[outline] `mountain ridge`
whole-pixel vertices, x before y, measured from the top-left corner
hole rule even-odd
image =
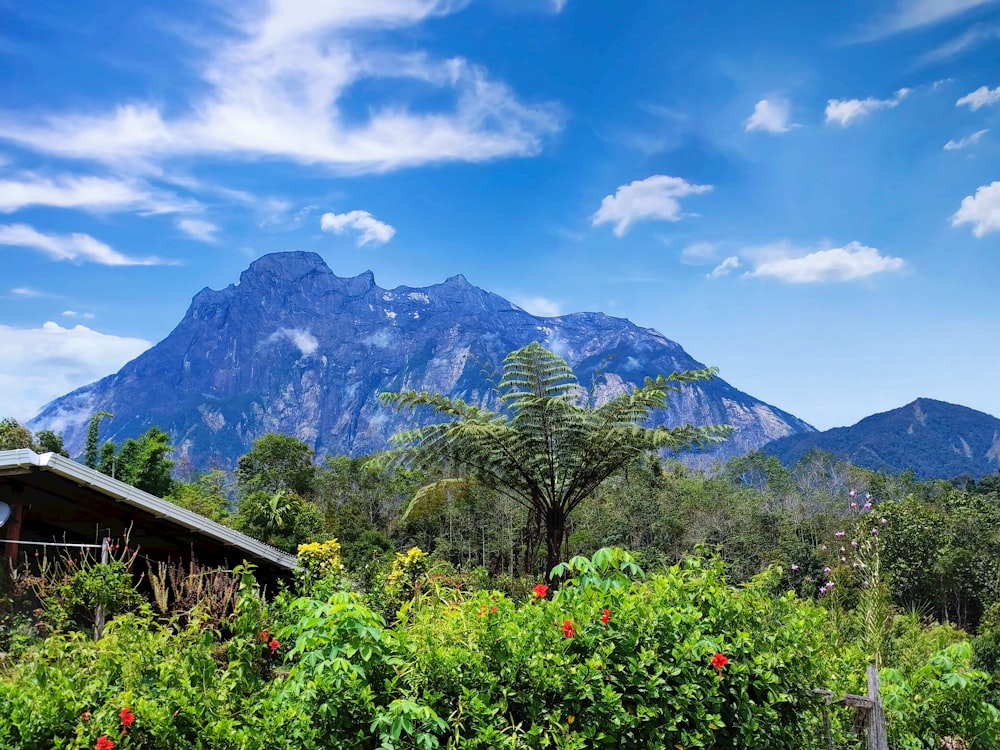
[[[379,288],[370,270],[355,277],[337,277],[316,253],[294,252],[263,255],[240,274],[239,282],[218,290],[205,288],[196,293],[182,320],[164,339],[109,376],[49,402],[29,424],[30,428],[61,431],[72,454],[81,451],[90,414],[104,408],[117,416],[102,425],[102,438],[117,440],[135,436],[154,424],[170,433],[180,459],[203,469],[212,464],[230,468],[261,434],[280,431],[310,443],[318,455],[366,453],[384,448],[391,433],[418,424],[419,416],[389,411],[377,399],[378,390],[433,390],[496,409],[482,369],[499,367],[508,352],[536,340],[566,359],[584,384],[600,372],[595,388],[597,399],[610,397],[649,376],[705,367],[664,334],[600,312],[575,313],[548,318],[531,315],[505,298],[475,286],[460,274],[428,287]],[[735,436],[716,449],[688,459],[701,464],[747,452],[776,437],[814,429],[800,419],[744,393],[719,378],[674,393],[667,415],[653,423],[732,423]]]
[[[839,458],[869,469],[897,473],[911,468],[918,479],[946,479],[967,474],[976,479],[995,472],[1000,466],[1000,418],[958,404],[921,397],[901,407],[865,417],[854,425],[822,431],[783,437],[765,445],[761,451],[777,457],[787,466],[795,463],[810,450],[823,450]]]

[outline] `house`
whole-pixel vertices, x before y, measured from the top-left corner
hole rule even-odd
[[[295,565],[295,557],[206,518],[54,453],[39,454],[27,449],[0,451],[0,535],[6,560],[24,559],[25,552],[32,554],[43,546],[30,543],[99,544],[104,537],[120,538],[128,531],[130,544],[138,548],[139,556],[151,562],[190,561],[193,557],[199,564],[209,567],[233,567],[244,562],[253,563],[261,583],[290,578]]]

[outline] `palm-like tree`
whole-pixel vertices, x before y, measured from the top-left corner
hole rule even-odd
[[[732,430],[728,425],[657,427],[641,426],[653,412],[666,407],[669,392],[678,390],[678,385],[713,377],[716,371],[712,368],[647,378],[643,385],[594,407],[588,400],[571,368],[563,359],[535,342],[506,356],[502,376],[496,390],[504,411],[496,413],[438,393],[411,391],[380,394],[384,403],[401,408],[428,407],[451,420],[397,433],[392,439],[396,458],[422,468],[443,467],[486,484],[538,514],[545,524],[547,571],[558,565],[566,537],[566,520],[570,513],[606,479],[646,452],[662,449],[676,451],[713,444],[726,438]]]

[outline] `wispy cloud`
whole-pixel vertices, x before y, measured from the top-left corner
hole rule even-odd
[[[48,401],[118,370],[123,365],[150,347],[151,342],[140,339],[107,335],[79,325],[67,329],[54,322],[47,322],[40,328],[19,328],[0,325],[0,415],[26,420],[33,416]]]
[[[981,238],[990,232],[1000,230],[1000,181],[995,181],[988,185],[979,186],[973,196],[966,196],[962,201],[958,210],[951,218],[952,226],[958,226],[966,224],[973,224],[973,233],[976,237]]]
[[[829,100],[825,112],[827,122],[835,122],[844,127],[857,120],[866,117],[876,110],[894,108],[910,93],[911,89],[901,88],[890,99],[878,99],[871,97],[864,99]]]
[[[655,175],[648,178],[620,186],[613,195],[605,196],[599,208],[592,216],[592,226],[610,222],[615,225],[613,231],[616,236],[621,237],[637,222],[643,220],[655,220],[678,221],[683,217],[678,199],[686,196],[708,192],[713,186],[691,184],[682,178],[663,175]]]
[[[421,51],[395,51],[373,41],[373,31],[417,26],[429,18],[455,12],[467,3],[454,0],[382,0],[368,3],[337,0],[272,0],[266,3],[230,4],[232,36],[204,42],[210,57],[197,63],[205,92],[177,115],[149,102],[123,103],[106,112],[51,113],[35,119],[10,111],[0,114],[0,138],[46,153],[149,170],[174,156],[270,157],[310,164],[322,164],[347,173],[382,171],[440,161],[479,161],[538,153],[545,138],[560,129],[562,116],[557,105],[523,103],[506,84],[492,79],[484,69],[463,58],[436,59]],[[446,103],[433,111],[413,110],[404,103],[412,97],[388,95],[372,103],[362,120],[344,104],[358,82],[384,80],[386,91],[428,91]]]
[[[28,224],[17,224],[0,225],[0,245],[28,248],[40,251],[55,260],[64,260],[80,262],[90,262],[112,266],[153,265],[166,264],[163,260],[154,257],[136,258],[126,256],[87,234],[77,233],[66,235],[46,234],[39,232]]]
[[[690,265],[699,265],[717,262],[720,252],[718,243],[708,242],[697,242],[683,248],[681,255],[681,262]]]
[[[176,221],[177,228],[192,238],[208,243],[215,242],[217,239],[216,235],[219,231],[219,227],[213,223],[207,220],[192,218],[181,218]]]
[[[71,318],[75,318],[92,319],[95,317],[93,313],[87,312],[80,312],[72,310],[66,310],[62,312],[62,316]]]
[[[357,243],[359,247],[372,242],[379,244],[385,244],[393,237],[396,232],[395,228],[374,218],[368,211],[354,210],[343,214],[337,214],[329,212],[322,215],[320,224],[322,231],[340,234],[350,229],[359,232]]]
[[[898,0],[890,11],[871,23],[861,36],[862,42],[881,38],[902,32],[941,23],[965,13],[977,7],[989,4],[997,0]]]
[[[989,106],[1000,102],[1000,87],[991,89],[984,85],[972,92],[960,98],[956,102],[956,106],[968,106],[973,112],[985,106]]]
[[[740,267],[741,262],[738,256],[731,256],[726,258],[723,262],[714,268],[706,277],[712,279],[727,275],[732,271]]]
[[[556,317],[561,314],[559,303],[541,296],[530,296],[512,295],[511,299],[516,305],[532,315],[540,317]]]
[[[1000,26],[992,25],[976,24],[961,34],[927,53],[921,58],[925,62],[936,62],[950,58],[974,48],[984,43],[1000,39]]]
[[[943,147],[944,150],[960,150],[977,143],[988,131],[988,129],[983,129],[958,140],[949,140]]]
[[[35,289],[28,287],[17,287],[10,290],[11,294],[18,297],[32,298],[49,296],[44,293]]]
[[[791,283],[808,283],[841,282],[863,279],[880,273],[901,271],[906,265],[902,258],[882,255],[877,249],[852,242],[844,247],[825,249],[791,257],[775,257],[759,261],[749,276],[774,278]]]
[[[189,200],[183,200],[172,194],[156,192],[133,181],[111,178],[69,175],[47,176],[26,171],[13,179],[0,179],[0,213],[10,213],[32,206],[43,206],[81,210],[100,213],[124,210],[135,210],[143,214],[158,214],[197,210],[198,204]]]
[[[787,99],[780,97],[769,99],[762,99],[755,106],[754,111],[744,123],[744,128],[746,132],[757,131],[763,131],[773,133],[785,133],[797,125],[789,122],[790,116],[790,103]]]

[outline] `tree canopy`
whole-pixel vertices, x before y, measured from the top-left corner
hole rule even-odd
[[[550,571],[559,561],[566,535],[565,518],[606,479],[645,453],[665,449],[674,452],[715,443],[726,438],[732,429],[727,425],[643,427],[653,412],[667,407],[668,395],[683,384],[712,378],[716,371],[711,368],[646,378],[644,384],[595,406],[565,360],[535,342],[506,356],[502,376],[495,390],[503,409],[497,413],[451,397],[425,391],[408,391],[381,394],[382,402],[401,408],[427,407],[450,420],[401,432],[392,437],[398,459],[420,468],[444,468],[458,476],[443,482],[471,476],[522,504],[543,520],[546,536],[546,566]]]

